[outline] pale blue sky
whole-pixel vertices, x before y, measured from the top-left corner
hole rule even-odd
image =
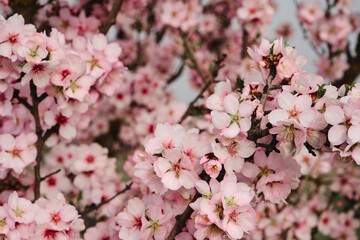
[[[302,35],[300,28],[296,19],[296,15],[295,6],[293,0],[274,0],[277,4],[278,8],[275,14],[271,25],[270,26],[269,34],[266,35],[266,38],[271,39],[275,38],[273,34],[275,29],[279,26],[279,23],[286,22],[290,22],[295,30],[295,34],[293,36],[288,42],[290,46],[296,46],[299,55],[300,54],[308,57],[308,62],[304,69],[305,70],[312,73],[316,73],[316,68],[314,65],[314,61],[317,57],[307,41],[305,41]],[[173,90],[178,100],[185,103],[189,103],[195,98],[197,94],[189,85],[187,79],[187,75],[185,72],[181,77],[168,87],[169,90]],[[354,4],[352,10],[360,13],[360,0],[353,0]],[[356,34],[355,32],[351,37],[352,45],[354,45]],[[325,3],[325,0],[312,0],[315,2],[321,2]]]

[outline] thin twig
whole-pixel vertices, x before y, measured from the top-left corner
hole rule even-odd
[[[167,240],[173,240],[178,233],[180,233],[185,226],[187,219],[189,219],[194,210],[190,207],[190,204],[194,202],[199,198],[202,196],[197,190],[196,193],[182,214],[176,216],[176,222],[170,233],[167,238]],[[211,179],[209,175],[204,171],[199,175],[200,178],[208,183],[209,183],[210,179]],[[222,181],[225,175],[225,170],[223,167],[219,175],[216,179],[218,182]]]
[[[33,106],[30,105],[25,98],[19,96],[19,90],[15,89],[13,95],[13,99],[17,99],[19,103],[22,103],[20,104],[24,105],[32,114]]]
[[[262,94],[260,102],[263,107],[264,112],[265,111],[265,107],[267,100],[269,94],[271,89],[272,89],[272,87],[271,83],[274,78],[274,75],[273,74],[269,74],[268,78],[267,79],[267,90]]]
[[[186,33],[181,30],[179,30],[181,36],[183,40],[183,44],[186,51],[192,63],[192,64],[196,71],[199,75],[203,82],[206,83],[208,80],[208,78],[203,71],[200,66],[195,56],[194,52],[192,48],[192,44],[191,44],[189,39]]]
[[[42,151],[44,144],[44,142],[42,136],[43,130],[41,126],[40,120],[39,111],[38,107],[39,101],[37,94],[37,88],[34,84],[32,80],[30,82],[30,89],[32,100],[33,105],[32,112],[35,122],[35,127],[36,127],[35,131],[38,138],[36,144],[37,153],[36,160],[36,164],[34,168],[35,181],[34,190],[34,201],[36,201],[40,196],[40,185],[41,179],[40,166],[42,159]]]
[[[315,45],[310,41],[309,42],[308,36],[308,32],[304,24],[300,21],[298,21],[302,32],[303,37],[309,44],[317,56],[321,56],[321,53]],[[299,7],[299,2],[298,4],[297,0],[293,0],[294,3],[296,8],[296,11],[298,11]]]
[[[210,87],[212,83],[214,83],[219,71],[219,70],[224,66],[220,64],[225,60],[226,56],[224,53],[219,59],[214,61],[215,66],[213,68],[211,72],[211,74],[212,78],[205,82],[205,86],[203,88],[197,96],[189,105],[186,111],[181,118],[179,122],[180,125],[189,115],[190,115],[191,111],[194,107],[194,106],[198,99],[200,99],[205,91]]]
[[[125,189],[124,189],[105,201],[103,201],[100,203],[96,205],[91,206],[88,208],[84,210],[85,211],[80,214],[83,216],[84,216],[100,208],[104,205],[110,202],[117,197],[123,193],[124,193],[130,189],[133,183],[132,182],[127,185],[126,185]]]
[[[212,80],[208,81],[203,88],[199,93],[195,99],[190,103],[186,111],[181,118],[179,122],[180,125],[190,114],[191,110],[194,106],[198,99],[200,99],[205,91],[208,89],[213,82],[213,78]]]
[[[103,24],[99,27],[100,32],[106,35],[106,34],[112,25],[116,23],[116,17],[121,8],[122,5],[124,0],[114,0],[114,2],[111,10],[107,18]]]
[[[45,180],[50,177],[60,172],[62,170],[60,169],[57,170],[53,172],[48,174],[40,179],[40,182]]]
[[[58,123],[46,131],[42,138],[43,138],[43,141],[46,142],[49,137],[53,134],[58,132],[60,126]]]
[[[189,204],[181,215],[176,216],[176,223],[173,228],[168,237],[167,236],[167,240],[173,240],[177,234],[181,232],[182,228],[185,226],[186,222],[194,211],[190,206],[190,204],[194,202],[203,195],[196,191],[196,193],[193,198],[190,202]]]
[[[184,62],[179,69],[172,75],[171,75],[167,81],[167,84],[169,84],[176,80],[182,73],[184,69]]]
[[[39,98],[39,102],[42,102],[48,95],[45,91]]]

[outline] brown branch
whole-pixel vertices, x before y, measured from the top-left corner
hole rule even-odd
[[[173,240],[178,233],[180,233],[185,226],[187,219],[189,219],[191,215],[194,211],[190,206],[190,204],[194,202],[199,198],[202,196],[197,190],[196,193],[182,214],[176,216],[176,222],[170,233],[167,238],[167,240]],[[199,175],[200,179],[205,180],[208,184],[210,180],[211,179],[209,175],[204,171]],[[225,170],[223,167],[218,177],[216,178],[219,182],[223,180],[225,174]]]
[[[60,172],[62,170],[60,169],[57,170],[53,172],[48,174],[40,179],[40,183],[41,182],[54,175]]]
[[[264,112],[265,111],[265,107],[267,100],[269,94],[271,89],[272,89],[272,87],[271,83],[275,76],[274,74],[269,74],[269,76],[268,76],[266,84],[267,84],[267,87],[264,93],[262,94],[260,102],[263,107]]]
[[[38,11],[41,7],[37,2],[36,0],[11,0],[13,1],[9,1],[9,6],[10,6],[13,13],[17,13],[23,16],[24,19],[26,24],[32,24],[34,23],[34,19],[37,14]]]
[[[208,78],[203,71],[200,66],[195,56],[194,51],[191,44],[189,39],[186,33],[179,29],[180,35],[182,38],[184,47],[192,63],[192,64],[196,71],[197,72],[204,83],[207,83],[208,79]]]
[[[19,103],[21,103],[23,105],[32,113],[33,109],[33,106],[30,105],[25,98],[19,96],[19,90],[15,89],[13,95],[13,99],[17,99]]]
[[[34,84],[32,80],[30,82],[30,89],[33,105],[32,112],[35,122],[35,128],[36,126],[35,132],[38,138],[36,144],[37,153],[36,160],[36,164],[34,168],[35,181],[34,190],[34,201],[36,201],[40,196],[40,185],[41,179],[40,166],[42,159],[42,150],[44,145],[44,141],[42,137],[43,130],[41,126],[40,120],[39,111],[38,107],[39,101],[37,94],[37,88]]]
[[[219,59],[215,61],[214,62],[215,65],[212,70],[211,73],[212,78],[205,82],[205,86],[203,88],[197,96],[189,105],[186,111],[181,118],[179,122],[180,125],[191,113],[191,111],[194,107],[194,106],[198,99],[200,99],[204,93],[211,85],[214,82],[216,77],[217,77],[219,70],[224,66],[220,64],[225,60],[226,56],[224,53],[221,58],[220,56]]]
[[[310,41],[309,42],[308,36],[308,32],[303,22],[298,21],[299,24],[302,32],[303,38],[308,42],[310,46],[313,50],[317,56],[321,56],[321,53],[317,47]],[[296,8],[296,12],[298,11],[299,7],[299,2],[298,4],[297,0],[293,0],[294,3]]]
[[[106,35],[106,34],[112,25],[116,23],[116,17],[121,8],[122,5],[124,0],[114,0],[114,2],[111,10],[107,18],[103,24],[99,27],[100,32]]]
[[[335,82],[333,85],[339,88],[340,87],[344,84],[348,84],[351,85],[356,80],[360,73],[360,34],[359,32],[357,39],[357,43],[355,51],[356,56],[352,56],[347,50],[347,61],[349,65],[349,69],[347,69],[344,73],[344,74],[343,78]]]
[[[188,116],[189,116],[191,111],[198,99],[200,99],[205,91],[208,89],[213,82],[213,79],[211,79],[211,80],[207,82],[203,88],[197,96],[189,105],[186,111],[182,116],[179,122],[180,125]]]
[[[85,211],[80,214],[83,216],[84,216],[100,208],[104,205],[110,202],[117,197],[123,193],[124,193],[130,189],[133,183],[131,182],[127,185],[126,185],[125,189],[124,189],[105,201],[103,201],[100,203],[96,205],[92,205],[84,210]]]
[[[167,81],[167,84],[169,84],[176,80],[182,73],[184,68],[184,62],[179,69],[172,75],[171,75]]]
[[[46,142],[49,137],[53,134],[58,132],[59,130],[60,125],[58,123],[46,131],[42,138],[43,138],[43,141]]]
[[[249,35],[247,31],[246,31],[244,27],[242,27],[243,29],[243,36],[241,53],[241,58],[244,59],[246,58],[248,54],[247,53],[247,48],[249,45]]]
[[[190,202],[189,204],[181,215],[177,215],[176,218],[176,223],[173,228],[169,235],[168,234],[167,240],[173,240],[177,234],[181,232],[181,231],[185,226],[186,222],[194,211],[190,206],[190,204],[194,202],[203,195],[196,191],[196,193],[193,198]]]
[[[39,98],[39,102],[42,102],[47,96],[48,98],[48,95],[45,91]]]

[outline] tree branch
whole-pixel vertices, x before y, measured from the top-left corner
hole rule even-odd
[[[100,203],[96,205],[92,205],[84,210],[85,211],[80,214],[83,216],[84,216],[100,208],[104,205],[110,202],[117,197],[123,193],[124,193],[130,189],[133,183],[132,182],[127,185],[126,186],[123,190],[117,193],[113,196],[107,200]]]
[[[315,45],[310,41],[309,42],[308,36],[308,32],[303,22],[298,21],[299,24],[302,32],[303,38],[308,42],[310,46],[313,50],[314,52],[317,56],[321,56],[321,53]],[[299,7],[299,2],[298,4],[297,0],[293,0],[294,3],[296,8],[296,12],[298,11]]]
[[[19,103],[23,104],[32,114],[33,108],[34,107],[30,105],[25,98],[19,96],[19,90],[15,89],[13,95],[13,99],[17,99]]]
[[[189,105],[186,111],[181,118],[179,122],[180,125],[190,114],[191,110],[194,106],[198,99],[200,99],[205,91],[208,89],[213,82],[213,79],[211,79],[211,80],[207,82],[203,88],[197,96]]]
[[[333,85],[339,88],[340,87],[344,84],[348,84],[351,85],[356,80],[360,73],[360,34],[359,32],[357,39],[357,43],[355,51],[356,56],[351,56],[351,55],[348,51],[347,54],[347,61],[349,65],[349,69],[347,69],[344,73],[344,74],[343,78],[335,82]]]
[[[99,27],[100,32],[106,35],[106,34],[112,25],[116,23],[116,17],[121,8],[122,5],[124,0],[114,0],[114,2],[111,10],[107,18],[103,24]]]
[[[49,137],[53,134],[58,132],[60,126],[58,123],[46,131],[42,138],[43,138],[43,141],[46,142]]]
[[[39,98],[39,102],[42,102],[48,95],[45,91]]]
[[[171,75],[167,81],[167,84],[169,84],[176,80],[182,73],[184,68],[184,63],[182,63],[181,67],[172,75]]]
[[[36,160],[36,164],[34,168],[35,181],[34,190],[34,201],[36,201],[40,196],[40,185],[41,179],[40,168],[40,164],[42,160],[42,150],[44,145],[44,141],[42,137],[43,130],[41,126],[39,112],[38,108],[39,100],[38,96],[37,95],[37,89],[32,80],[30,82],[30,89],[32,100],[33,105],[32,112],[35,122],[35,127],[36,127],[35,131],[38,138],[36,144],[37,153]]]
[[[175,217],[176,218],[176,222],[170,233],[167,238],[167,240],[173,240],[177,234],[181,232],[181,231],[185,226],[187,219],[189,219],[194,210],[190,207],[190,204],[194,202],[199,198],[202,196],[197,190],[196,193],[182,214]],[[203,180],[205,180],[208,184],[210,180],[211,179],[209,175],[204,171],[198,176]],[[218,182],[222,181],[225,175],[225,170],[223,167],[218,177],[216,178]]]
[[[55,171],[49,174],[48,174],[40,179],[40,183],[41,182],[54,175],[60,172],[62,170],[60,169],[59,169]]]
[[[183,44],[185,49],[188,54],[191,61],[196,71],[199,75],[203,82],[206,83],[208,80],[208,78],[203,71],[200,66],[196,58],[189,39],[186,33],[181,30],[179,30],[181,36],[183,40]]]

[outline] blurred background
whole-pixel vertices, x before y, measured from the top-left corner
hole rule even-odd
[[[316,67],[313,62],[317,59],[317,57],[307,40],[305,40],[299,24],[296,17],[296,6],[294,0],[274,0],[277,5],[277,11],[274,16],[273,20],[266,36],[267,39],[272,40],[276,38],[275,32],[278,27],[285,22],[289,22],[294,31],[294,33],[291,38],[287,41],[290,46],[295,46],[297,50],[299,55],[303,55],[308,58],[308,62],[304,69],[305,71],[316,74]],[[173,91],[177,99],[182,102],[186,103],[190,103],[196,96],[197,92],[192,89],[187,80],[188,78],[188,74],[185,70],[181,76],[181,77],[169,85],[168,89]],[[351,44],[350,48],[353,52],[356,42],[356,38],[357,32],[355,32],[350,36]],[[355,12],[360,12],[360,0],[353,0],[354,3],[352,11]],[[325,6],[325,0],[311,0],[314,2],[320,2],[324,8]],[[360,82],[360,77],[358,77],[357,81]],[[303,1],[298,0],[298,4]]]

